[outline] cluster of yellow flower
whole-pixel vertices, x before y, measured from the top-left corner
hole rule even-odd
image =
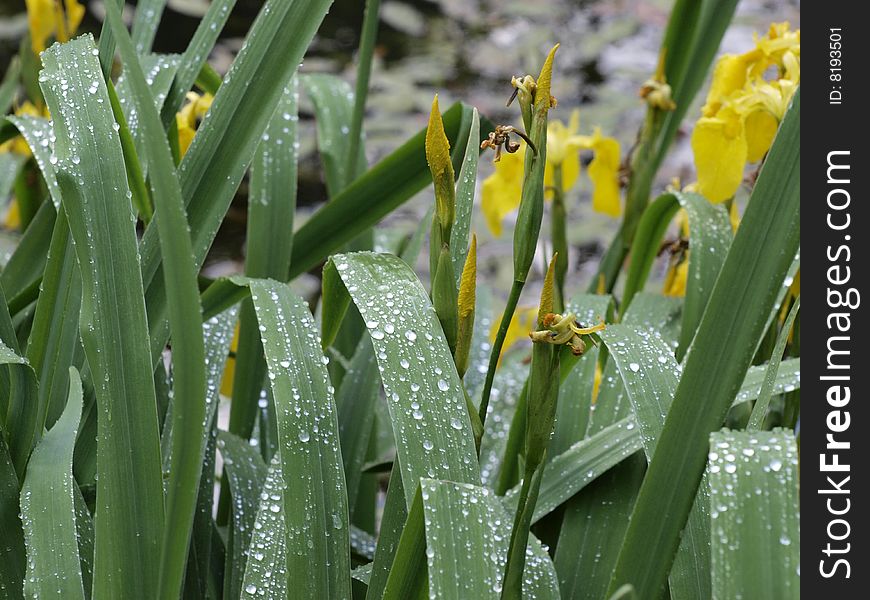
[[[591,136],[580,135],[579,110],[573,110],[568,126],[558,120],[551,121],[547,128],[547,147],[545,177],[545,187],[550,190],[556,187],[555,172],[561,170],[561,180],[558,184],[562,192],[566,192],[575,185],[580,173],[580,150],[590,150],[595,154],[589,166],[589,174],[594,186],[592,203],[595,210],[614,217],[620,215],[620,197],[619,173],[621,152],[619,143],[615,138],[602,136],[600,128],[596,127]],[[481,208],[489,228],[495,236],[501,236],[501,224],[504,218],[519,206],[523,180],[523,167],[526,144],[522,143],[518,151],[514,153],[503,153],[495,164],[495,172],[482,182]]]
[[[746,164],[761,161],[770,148],[778,126],[800,81],[800,30],[791,31],[788,22],[772,24],[767,34],[761,37],[756,36],[754,49],[740,55],[726,54],[719,58],[715,68],[712,85],[692,136],[692,143],[698,180],[698,191],[712,202],[720,202],[733,197],[743,180]]]

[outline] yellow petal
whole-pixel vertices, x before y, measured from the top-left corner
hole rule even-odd
[[[28,21],[31,39],[31,45],[34,53],[38,54],[46,48],[46,41],[56,32],[56,19],[55,4],[54,0],[25,0],[28,16]]]
[[[83,19],[85,12],[85,7],[80,4],[77,0],[64,0],[64,4],[66,16],[66,32],[71,36],[76,33]]]
[[[669,268],[665,281],[663,289],[663,295],[667,296],[680,297],[685,296],[687,276],[688,276],[688,258],[687,258],[674,267]]]
[[[234,355],[238,348],[239,328],[239,323],[236,323],[233,340],[232,340],[230,348],[232,355],[227,358],[221,383],[220,394],[231,398],[234,381],[235,361]]]
[[[761,160],[769,150],[775,136],[778,126],[778,122],[776,118],[765,110],[756,110],[749,114],[745,121],[745,133],[747,144],[747,158],[748,162],[756,162]]]
[[[733,232],[736,233],[740,223],[741,218],[738,209],[736,201],[733,201],[729,210],[729,217]]]
[[[176,115],[176,119],[178,132],[178,143],[180,156],[184,156],[189,148],[195,134],[195,130],[189,125],[187,120],[180,113]]]
[[[620,192],[619,179],[620,157],[621,152],[619,142],[613,138],[601,136],[600,130],[596,129],[593,139],[594,157],[588,168],[589,175],[594,185],[592,202],[594,210],[615,217],[620,215]]]
[[[551,82],[554,56],[560,45],[556,44],[549,52],[536,83],[535,104],[536,109],[548,110],[551,105]]]
[[[563,192],[567,192],[575,185],[581,170],[581,165],[578,151],[573,151],[561,162],[562,174],[561,188]],[[544,184],[548,200],[552,194],[551,189],[555,187],[554,168],[554,163],[549,160],[549,149],[545,167]]]
[[[703,110],[704,116],[714,116],[719,109],[723,100],[734,92],[743,88],[747,79],[748,64],[746,55],[725,54],[718,59],[714,72],[712,83]]]
[[[592,397],[591,401],[593,405],[596,403],[602,377],[602,370],[598,362],[595,369],[593,384]]]
[[[458,295],[458,315],[460,319],[468,316],[474,311],[476,298],[476,267],[477,263],[476,250],[477,246],[476,235],[472,235],[472,239],[460,279],[460,283]]]
[[[9,230],[16,230],[21,226],[19,205],[16,198],[13,197],[9,203],[4,222],[4,227]]]
[[[712,202],[721,202],[733,196],[741,184],[748,151],[746,138],[744,134],[742,119],[730,109],[723,109],[717,117],[702,117],[696,124],[691,140],[698,180],[699,192]]]
[[[450,156],[450,146],[445,132],[436,93],[432,103],[425,141],[425,151],[434,184],[436,203],[436,218],[443,228],[445,232],[449,232],[453,222],[455,201],[454,172]]]
[[[501,223],[504,218],[519,206],[521,196],[523,176],[524,150],[524,145],[514,154],[503,153],[499,162],[494,163],[495,172],[484,180],[482,186],[481,209],[485,217],[489,230],[497,237],[501,235]]]
[[[538,314],[537,326],[539,330],[544,327],[543,322],[545,315],[553,313],[554,309],[555,279],[555,269],[558,256],[558,252],[555,252],[549,264],[547,272],[543,283]]]

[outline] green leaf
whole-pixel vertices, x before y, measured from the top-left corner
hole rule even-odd
[[[338,254],[331,259],[335,269],[360,312],[372,339],[388,403],[407,505],[409,506],[421,477],[438,476],[465,483],[477,483],[480,477],[476,451],[463,389],[440,325],[425,291],[413,271],[400,259],[392,255],[368,253]]]
[[[5,419],[5,428],[8,433],[10,455],[16,472],[23,474],[28,456],[41,435],[43,429],[37,424],[38,412],[38,386],[35,374],[28,361],[11,348],[7,347],[5,341],[0,341],[0,370],[5,371],[3,395],[0,406],[6,409]],[[9,341],[16,347],[17,343],[13,335]],[[11,323],[7,320],[5,329]],[[8,337],[9,332],[5,332],[4,337]]]
[[[61,211],[57,216],[47,259],[39,296],[37,302],[26,353],[39,381],[37,427],[51,427],[60,416],[66,404],[69,386],[68,371],[80,346],[78,321],[81,305],[81,278],[65,212]]]
[[[194,262],[197,268],[201,266],[265,130],[286,87],[329,7],[331,0],[268,0],[249,31],[247,42],[230,69],[178,170],[182,193],[190,225]],[[152,356],[158,357],[168,336],[165,319],[168,307],[164,284],[157,272],[162,269],[157,228],[151,226],[146,230],[141,244],[143,280],[146,284],[152,339]]]
[[[310,269],[408,200],[432,181],[426,161],[424,146],[425,128],[357,179],[312,216],[295,234],[290,274],[291,279]],[[453,150],[453,160],[456,165],[465,150],[461,141],[467,138],[467,131],[462,130],[463,115],[471,111],[469,107],[456,103],[443,114],[444,127]]]
[[[747,209],[712,293],[685,364],[682,377],[633,513],[611,585],[611,592],[627,581],[635,586],[639,597],[655,596],[663,587],[702,474],[709,434],[721,426],[750,365],[767,318],[799,245],[800,90],[798,89],[782,123],[758,179]],[[652,546],[660,550],[651,556],[647,549]],[[669,506],[663,518],[661,506]]]
[[[149,169],[149,163],[148,156],[145,150],[146,136],[151,136],[145,130],[149,125],[143,118],[139,104],[147,98],[160,110],[169,92],[171,85],[179,67],[179,57],[175,55],[148,54],[144,56],[136,57],[141,69],[146,76],[148,95],[140,99],[128,72],[123,72],[117,81],[116,88],[119,103],[123,111],[128,129],[134,142],[136,154],[142,163],[141,167],[143,174],[147,176]]]
[[[260,492],[267,475],[267,468],[258,450],[246,441],[228,432],[219,432],[217,446],[224,460],[225,470],[232,495],[232,523],[227,535],[227,557],[224,584],[224,595],[228,598],[240,597],[251,538],[260,501]]]
[[[604,597],[646,464],[646,458],[640,453],[636,452],[594,482],[567,503],[556,552],[556,565],[560,578],[562,595],[566,598]],[[681,299],[641,293],[623,313],[623,322],[645,329],[659,331],[668,342],[675,346],[680,324]],[[629,400],[614,363],[611,359],[604,367],[598,395],[587,426],[587,436],[595,434],[632,414]],[[643,448],[638,437],[637,450]]]
[[[55,167],[56,157],[52,160],[53,150],[50,142],[54,135],[51,122],[47,119],[29,115],[7,117],[15,126],[28,144],[46,183],[49,192],[56,208],[60,207],[60,194],[55,175]]]
[[[372,600],[380,600],[383,595],[387,582],[399,545],[400,540],[408,514],[400,469],[398,461],[394,461],[391,472],[386,495],[376,551],[372,564],[372,569],[368,584],[366,598]]]
[[[297,113],[298,95],[297,82],[295,76],[287,86],[269,123],[251,164],[246,241],[245,274],[251,277],[267,277],[282,281],[286,279],[290,258],[297,183]],[[244,299],[240,312],[239,333],[233,382],[230,431],[246,439],[250,437],[253,430],[259,397],[263,388],[266,369],[256,318],[250,299]]]
[[[419,485],[408,506],[407,518],[401,531],[395,553],[395,557],[389,572],[383,594],[383,600],[409,600],[413,599],[422,600],[427,596],[428,583],[427,579],[428,575],[426,567],[426,549],[425,529],[421,489]]]
[[[254,279],[250,284],[252,298],[259,323],[277,416],[282,472],[294,474],[293,483],[285,482],[283,504],[286,531],[288,588],[306,597],[345,598],[350,596],[350,568],[348,507],[338,434],[338,422],[333,399],[333,393],[321,352],[318,332],[306,304],[292,294],[285,284]]]
[[[799,596],[800,582],[800,552],[798,474],[798,453],[793,433],[783,430],[768,432],[743,432],[723,430],[711,434],[708,469],[711,499],[713,597],[724,598],[750,597],[763,598],[794,598]]]
[[[206,61],[235,5],[236,0],[216,0],[210,2],[206,13],[200,21],[192,38],[181,58],[175,77],[162,108],[161,119],[165,128],[169,128],[175,118],[175,114],[182,106],[186,93],[190,90],[204,66],[208,66]],[[204,90],[213,93],[213,90]]]
[[[348,493],[348,503],[351,510],[351,518],[356,504],[363,464],[365,460],[375,414],[375,404],[380,393],[380,381],[377,363],[371,341],[364,336],[360,341],[343,379],[336,400],[339,419],[339,430],[344,468]]]
[[[77,370],[69,368],[69,399],[61,417],[35,448],[29,462],[21,496],[21,506],[28,560],[28,568],[25,580],[25,594],[34,597],[86,598],[82,577],[77,536],[75,497],[78,491],[72,472],[73,451],[82,409],[82,385]]]
[[[653,172],[657,171],[706,77],[724,35],[731,22],[739,0],[705,0],[699,3],[692,0],[683,0],[672,8],[671,17],[662,46],[666,53],[666,77],[672,88],[676,109],[666,114],[656,150]],[[686,15],[696,15],[694,22],[687,25]]]
[[[202,443],[206,409],[204,400],[206,396],[205,354],[201,323],[202,315],[197,280],[198,269],[194,262],[189,228],[172,154],[132,41],[121,20],[120,10],[111,2],[106,4],[108,18],[117,41],[131,91],[131,98],[141,121],[143,153],[151,172],[150,182],[153,196],[160,199],[154,218],[159,235],[172,341],[174,386],[173,434],[166,502],[166,519],[161,558],[160,589],[162,597],[176,595],[181,591],[198,490],[188,483],[200,480],[202,465]]]
[[[545,466],[540,490],[532,522],[536,522],[554,510],[590,483],[642,447],[640,434],[633,417],[628,417],[581,441],[576,443],[563,453],[551,459]],[[504,499],[508,511],[514,511],[519,490],[519,486],[511,489]]]
[[[780,394],[792,392],[800,388],[800,358],[784,359],[776,370],[771,394]],[[733,405],[757,399],[761,395],[763,386],[768,370],[768,365],[758,365],[750,368],[736,397]]]
[[[281,472],[281,458],[276,454],[269,467],[262,488],[261,499],[253,529],[248,554],[253,560],[247,561],[242,588],[246,597],[262,598],[266,600],[282,600],[287,597],[287,558],[286,531],[284,515],[284,495],[286,487]]]
[[[19,507],[19,481],[6,442],[6,433],[0,419],[0,539],[5,540],[0,546],[0,588],[11,598],[22,597],[22,584],[25,576],[26,562],[25,546]]]
[[[764,380],[758,396],[758,400],[753,408],[747,427],[748,430],[756,430],[761,428],[776,382],[784,350],[790,336],[794,322],[800,307],[800,297],[798,295],[783,324],[775,347],[769,361]]]
[[[348,160],[347,155],[350,147],[349,134],[354,105],[354,94],[349,84],[336,76],[325,74],[308,74],[300,76],[301,84],[314,105],[318,148],[321,158],[328,195],[333,198],[361,174],[365,171],[366,163],[363,140],[359,139],[355,173],[347,173]]]
[[[16,314],[32,303],[38,295],[39,287],[46,261],[46,254],[50,243],[56,215],[55,208],[51,202],[42,202],[29,226],[22,236],[15,236],[16,247],[5,257],[6,261],[0,274],[0,280],[9,299],[8,308],[11,314]]]
[[[132,26],[132,37],[136,50],[137,54],[145,54],[150,52],[167,0],[143,0],[136,4],[136,10]]]
[[[511,443],[520,444],[525,438],[518,435],[511,436],[513,422],[524,399],[525,386],[530,367],[526,361],[528,357],[524,349],[503,354],[501,365],[495,376],[492,395],[484,428],[480,451],[481,479],[484,484],[496,488],[508,457],[515,457],[518,453],[518,449],[513,447]],[[480,363],[485,370],[489,357],[489,337],[487,328],[486,346],[482,356],[484,362]],[[476,317],[481,314],[477,312]]]
[[[500,596],[510,534],[510,516],[490,489],[472,485],[425,479],[421,482],[423,504],[426,521],[427,559],[430,597],[442,599],[490,598],[497,600]],[[522,591],[524,597],[542,599],[559,597],[557,577],[552,562],[538,540],[532,537],[528,545],[528,555],[524,572]]]
[[[456,185],[455,204],[455,215],[451,233],[450,248],[457,289],[459,288],[460,279],[468,250],[478,166],[480,151],[479,147],[480,139],[480,120],[477,108],[472,108],[471,117],[471,122],[465,147],[465,152]]]
[[[19,85],[19,78],[21,70],[21,64],[17,56],[13,56],[10,61],[6,69],[2,82],[0,82],[0,114],[6,114],[12,104]]]
[[[80,324],[83,345],[95,383],[98,409],[97,482],[98,503],[95,518],[95,551],[94,596],[132,597],[154,597],[157,588],[160,542],[163,531],[163,498],[152,364],[148,350],[148,334],[136,237],[120,146],[92,38],[85,35],[66,44],[53,46],[43,54],[42,88],[53,117],[57,178],[82,274],[82,306]]]
[[[0,203],[3,207],[7,206],[7,201],[12,190],[15,180],[18,176],[20,170],[26,160],[25,156],[9,152],[0,153]]]
[[[727,211],[720,205],[711,204],[702,196],[695,194],[677,194],[676,197],[688,215],[690,232],[690,249],[686,291],[682,315],[682,323],[676,356],[678,361],[684,357],[694,336],[721,268],[724,262],[733,237],[731,224]]]
[[[641,430],[647,460],[652,461],[665,418],[670,408],[681,370],[668,345],[656,331],[643,330],[624,325],[614,325],[601,333],[601,339],[606,344],[619,371],[632,404],[633,411]],[[706,482],[702,482],[684,531],[669,580],[671,599],[689,599],[710,597],[710,562],[709,541],[710,537],[708,517],[709,501]]]

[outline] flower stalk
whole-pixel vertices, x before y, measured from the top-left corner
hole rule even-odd
[[[560,45],[556,44],[549,52],[537,81],[527,75],[522,79],[514,78],[512,82],[517,89],[517,96],[521,109],[526,130],[536,151],[525,153],[522,194],[514,233],[513,252],[513,281],[509,297],[492,349],[478,413],[481,423],[485,423],[493,381],[506,334],[526,281],[535,254],[543,216],[544,192],[544,176],[546,161],[548,112],[556,103],[550,93],[554,55]]]
[[[502,600],[518,600],[522,598],[522,582],[529,531],[541,484],[544,463],[554,425],[560,378],[560,348],[555,344],[536,339],[533,333],[533,347],[528,400],[526,406],[525,455],[523,480],[511,535],[501,596]],[[544,328],[553,315],[555,288],[555,275],[557,256],[554,256],[549,265],[542,292],[537,325],[539,329]]]

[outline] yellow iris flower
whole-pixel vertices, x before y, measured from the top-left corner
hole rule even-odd
[[[25,0],[27,10],[32,49],[37,55],[45,50],[47,42],[52,35],[59,42],[67,42],[77,30],[85,14],[85,8],[76,0]]]
[[[800,31],[791,31],[787,23],[772,24],[766,36],[755,39],[755,48],[741,55],[728,54],[720,57],[715,67],[712,85],[692,136],[692,146],[698,178],[698,191],[712,202],[720,202],[734,196],[742,181],[746,164],[761,161],[770,148],[778,126],[800,81]],[[764,76],[772,67],[777,73],[771,81]]]
[[[188,102],[176,116],[180,156],[184,156],[191,144],[199,123],[204,117],[211,105],[214,97],[210,94],[200,95],[194,92],[188,92],[186,96]]]
[[[580,151],[591,150],[594,154],[588,170],[594,187],[592,202],[594,210],[614,217],[620,215],[620,197],[619,172],[621,152],[619,142],[613,138],[603,136],[597,126],[591,136],[580,135],[579,110],[574,110],[567,126],[559,120],[553,120],[548,124],[547,141],[547,159],[545,171],[545,187],[551,190],[556,187],[554,172],[556,166],[561,166],[561,191],[566,192],[574,186],[580,174]],[[491,232],[497,237],[501,235],[501,223],[505,217],[519,206],[523,180],[525,144],[514,154],[504,153],[495,165],[495,172],[484,180],[482,186],[482,211]]]

